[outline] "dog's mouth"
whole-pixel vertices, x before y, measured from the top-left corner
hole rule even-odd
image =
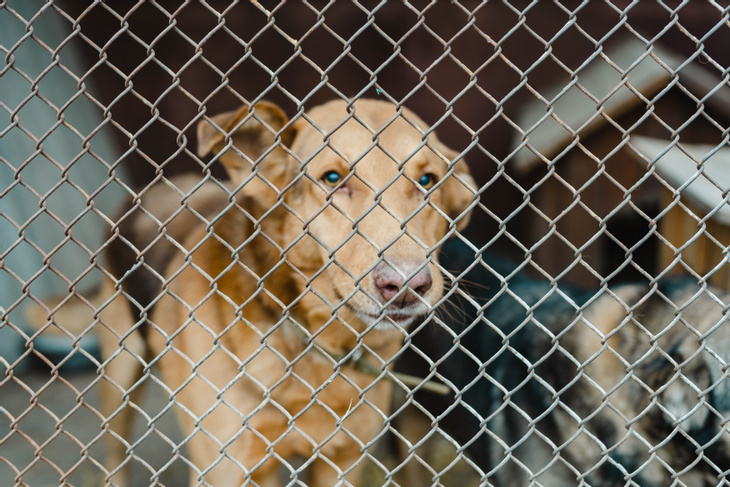
[[[408,309],[385,309],[378,313],[373,313],[361,310],[360,311],[354,310],[358,315],[368,326],[378,330],[385,330],[395,328],[406,328],[420,316],[422,316],[427,311],[422,307]]]
[[[351,299],[347,300],[343,299],[337,289],[335,293],[344,307],[353,313],[365,324],[368,329],[382,330],[405,329],[409,327],[414,321],[428,312],[428,306],[424,303],[413,304],[404,307],[392,304],[388,306],[384,307],[371,302],[367,305],[363,306]]]

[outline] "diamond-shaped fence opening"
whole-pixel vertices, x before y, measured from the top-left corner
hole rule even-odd
[[[729,2],[448,1],[134,1],[7,0],[0,3],[0,453],[0,485],[35,486],[70,485],[361,485],[544,485],[726,485],[730,468],[729,294],[730,196]]]

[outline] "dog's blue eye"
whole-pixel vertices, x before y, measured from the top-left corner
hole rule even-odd
[[[322,180],[326,185],[333,187],[337,186],[341,180],[341,176],[337,172],[333,171],[328,172],[323,175]]]
[[[429,189],[434,185],[436,181],[436,177],[434,175],[429,173],[430,174],[425,174],[421,176],[418,182],[424,189]]]

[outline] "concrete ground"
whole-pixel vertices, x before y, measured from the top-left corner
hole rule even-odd
[[[52,487],[57,486],[97,487],[103,485],[105,474],[102,466],[104,455],[103,415],[99,412],[99,379],[94,370],[89,369],[53,375],[50,371],[33,367],[20,375],[7,377],[0,384],[0,486]],[[164,467],[173,459],[171,443],[178,444],[182,439],[172,415],[165,415],[135,451],[149,463],[148,469],[138,463],[132,471],[131,486],[150,485],[155,471]],[[159,477],[162,484],[170,486],[186,485],[187,468],[178,460]],[[144,405],[148,411],[160,410],[166,399],[161,394],[156,398],[149,393]],[[135,437],[140,437],[147,431],[139,420]]]
[[[52,487],[57,486],[93,487],[104,485],[104,436],[102,425],[104,418],[99,409],[100,379],[93,368],[89,367],[54,374],[48,367],[36,365],[17,375],[12,374],[0,379],[0,486]],[[163,486],[174,487],[187,485],[188,466],[173,454],[174,447],[181,444],[183,439],[172,414],[164,414],[155,424],[154,430],[146,428],[142,420],[137,421],[135,438],[145,437],[135,449],[136,456],[143,460],[134,464],[130,486]],[[453,449],[445,441],[438,447],[434,468],[445,472],[435,484],[428,480],[428,485],[457,485],[461,487],[480,484],[479,478],[464,461],[454,462]],[[364,474],[363,486],[398,485],[409,486],[417,484],[397,476],[399,484],[388,483],[385,477],[398,463],[386,447],[381,446],[377,449],[378,461],[369,463]],[[148,414],[155,415],[168,403],[161,391],[149,389],[142,406]]]

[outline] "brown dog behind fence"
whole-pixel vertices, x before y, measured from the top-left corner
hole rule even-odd
[[[427,131],[426,125],[411,112],[382,101],[358,100],[352,105],[337,100],[309,111],[306,118],[290,122],[276,106],[261,102],[201,123],[200,152],[216,151],[231,175],[233,192],[212,181],[198,184],[188,177],[151,188],[136,211],[124,213],[108,259],[117,283],[107,280],[105,296],[129,295],[132,314],[110,318],[102,345],[107,388],[104,412],[118,437],[110,442],[109,468],[116,484],[125,485],[125,445],[132,407],[121,407],[125,394],[139,380],[144,366],[156,365],[184,429],[192,467],[191,484],[204,480],[212,485],[239,485],[250,479],[261,485],[277,484],[277,466],[294,457],[305,458],[310,485],[331,486],[344,479],[354,483],[362,464],[363,450],[382,432],[394,379],[389,370],[409,324],[432,308],[442,298],[443,284],[435,253],[449,232],[466,224],[474,186],[465,163]]]

